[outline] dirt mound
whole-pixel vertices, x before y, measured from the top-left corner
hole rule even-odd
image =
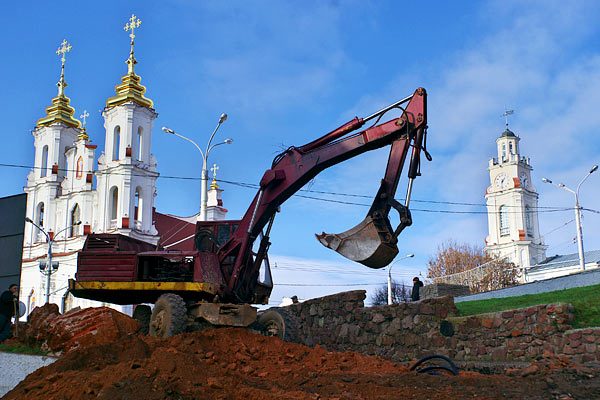
[[[556,387],[560,382],[549,383],[535,374],[528,376],[489,376],[465,372],[456,377],[423,375],[408,371],[407,367],[378,358],[354,353],[329,352],[319,347],[312,348],[259,335],[243,329],[223,328],[179,335],[167,340],[135,335],[124,336],[110,343],[80,347],[63,355],[58,361],[33,373],[6,395],[5,399],[43,398],[48,399],[229,399],[385,399],[395,398],[416,399],[509,399],[598,398],[588,391],[588,397],[565,397],[570,392]]]
[[[58,307],[54,304],[48,304],[35,308],[28,318],[27,328],[19,336],[20,340],[31,345],[38,345],[53,352],[69,351],[81,347],[88,347],[113,342],[123,337],[136,333],[139,329],[139,324],[128,316],[107,307],[91,308],[72,311],[62,315],[58,311]]]

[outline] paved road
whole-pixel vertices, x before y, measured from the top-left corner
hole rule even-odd
[[[26,355],[0,352],[0,364],[2,367],[2,372],[0,375],[0,396],[3,396],[12,389],[28,375],[39,368],[52,363],[57,359],[51,357],[43,356]]]

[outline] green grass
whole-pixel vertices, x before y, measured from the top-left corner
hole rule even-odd
[[[569,303],[574,306],[575,318],[573,325],[574,328],[594,327],[600,327],[600,285],[567,289],[558,291],[513,297],[460,302],[455,304],[459,311],[459,315],[464,316],[494,312],[527,307],[540,304],[561,303]]]
[[[13,353],[33,355],[46,355],[49,353],[46,351],[44,351],[37,347],[30,347],[25,345],[21,343],[0,343],[0,352]]]

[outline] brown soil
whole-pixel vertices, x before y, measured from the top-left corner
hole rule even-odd
[[[132,334],[124,335],[110,343],[91,344],[68,351],[56,362],[33,373],[6,395],[5,399],[162,399],[382,399],[549,399],[600,399],[600,382],[596,376],[600,371],[575,366],[564,360],[545,360],[522,370],[511,370],[509,375],[482,375],[472,372],[461,372],[459,376],[433,376],[410,372],[407,367],[378,358],[354,353],[329,352],[319,347],[312,348],[267,337],[242,329],[224,328],[184,334],[168,339],[159,339]]]

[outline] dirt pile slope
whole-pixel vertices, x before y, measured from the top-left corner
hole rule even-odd
[[[388,399],[393,398],[416,399],[510,399],[597,398],[589,389],[590,385],[574,381],[573,386],[587,387],[584,397],[568,397],[569,390],[561,387],[558,378],[548,384],[540,369],[529,376],[487,376],[465,372],[457,377],[421,375],[409,371],[406,367],[377,358],[354,353],[332,353],[318,347],[311,348],[259,335],[243,329],[225,328],[185,334],[164,340],[130,334],[110,343],[78,348],[66,353],[55,363],[33,373],[6,396],[6,400],[32,398],[57,399],[242,399]]]
[[[29,316],[27,326],[19,335],[20,340],[31,345],[37,345],[54,352],[69,351],[80,347],[84,348],[105,343],[111,343],[123,337],[136,333],[139,329],[139,324],[128,316],[108,307],[88,308],[69,312],[63,315],[59,313],[57,305],[53,304],[48,304],[35,308]]]

